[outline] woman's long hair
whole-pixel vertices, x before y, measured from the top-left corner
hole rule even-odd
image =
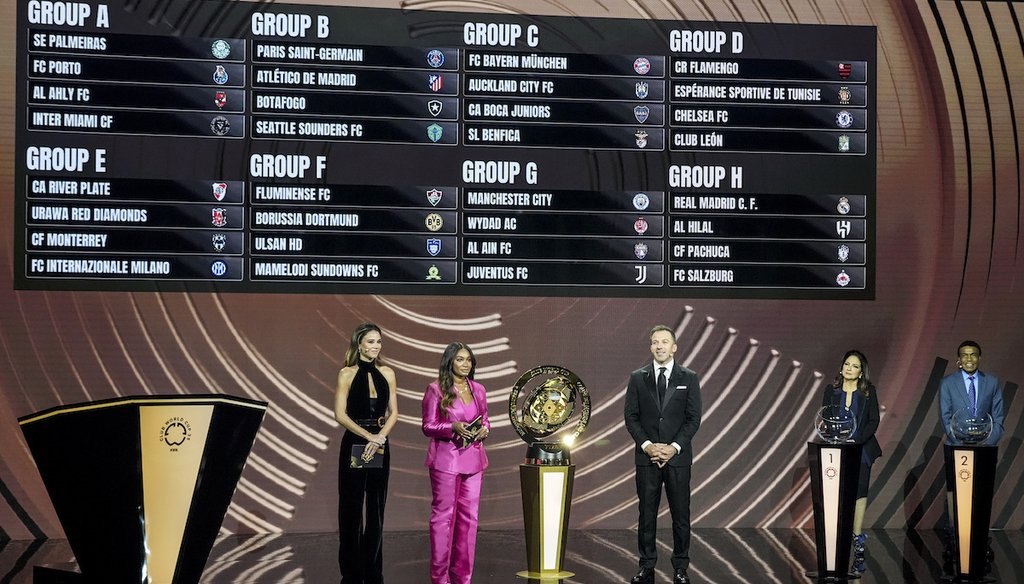
[[[376,324],[370,323],[364,323],[357,326],[354,330],[351,337],[349,347],[346,352],[345,361],[345,366],[354,366],[358,363],[359,357],[359,346],[364,337],[371,331],[375,331],[382,335],[381,329]]]
[[[474,379],[477,361],[471,348],[463,342],[453,342],[446,347],[439,364],[438,379],[442,395],[440,405],[441,413],[446,417],[456,398],[456,393],[454,387],[454,374],[452,369],[455,358],[459,351],[465,349],[469,354],[472,367],[466,379]]]
[[[863,353],[857,350],[850,350],[845,353],[841,363],[839,372],[833,382],[833,386],[842,390],[843,383],[842,368],[846,361],[851,356],[855,356],[860,360],[861,368],[861,375],[857,383],[857,390],[867,396],[871,385],[868,362]]]

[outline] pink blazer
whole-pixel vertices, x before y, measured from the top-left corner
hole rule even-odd
[[[466,410],[469,406],[457,399],[447,417],[441,414],[440,404],[442,395],[439,383],[435,381],[426,388],[422,402],[422,432],[430,438],[425,464],[428,468],[445,472],[464,474],[471,474],[483,471],[488,465],[488,460],[483,444],[479,441],[463,447],[462,440],[455,435],[452,429],[453,422],[470,422],[476,415],[468,416]],[[478,414],[482,415],[482,426],[490,429],[487,407],[485,388],[479,383],[469,379],[469,385]]]

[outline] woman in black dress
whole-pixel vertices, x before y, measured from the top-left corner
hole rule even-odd
[[[379,584],[383,583],[382,540],[383,522],[388,483],[390,453],[386,438],[398,420],[395,371],[377,361],[383,343],[380,327],[364,322],[353,331],[344,366],[338,373],[335,402],[335,418],[346,429],[341,442],[339,466],[339,506],[338,513],[340,537],[339,562],[342,584]]]

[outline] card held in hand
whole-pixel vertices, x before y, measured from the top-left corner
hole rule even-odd
[[[356,444],[352,446],[350,461],[350,468],[383,468],[383,461],[384,449],[381,447],[375,451],[372,457],[368,462],[362,458],[365,446],[361,444]]]

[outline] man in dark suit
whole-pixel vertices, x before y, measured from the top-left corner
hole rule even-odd
[[[688,575],[690,531],[690,470],[692,462],[691,442],[700,425],[702,410],[699,378],[696,373],[673,362],[676,345],[674,331],[666,325],[654,326],[650,334],[650,348],[654,361],[631,374],[627,388],[624,409],[625,424],[635,443],[636,484],[639,503],[638,541],[640,570],[631,580],[631,584],[653,584],[657,558],[656,537],[657,519],[663,486],[668,499],[672,519],[674,584],[690,584]]]
[[[940,385],[940,422],[946,435],[947,443],[953,445],[960,444],[950,430],[950,420],[957,411],[967,409],[979,416],[991,415],[993,425],[991,433],[984,444],[989,445],[996,445],[1004,432],[1004,409],[1002,395],[998,379],[994,376],[978,371],[982,351],[976,341],[966,340],[959,345],[957,363],[959,370],[943,378]]]

